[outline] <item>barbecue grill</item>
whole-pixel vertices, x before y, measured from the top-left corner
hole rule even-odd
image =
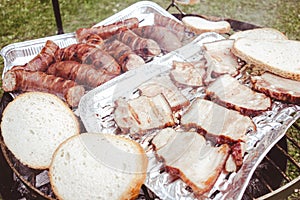
[[[280,199],[284,198],[299,199],[300,195],[299,188],[300,190],[300,138],[299,134],[300,130],[300,120],[298,120],[289,128],[285,135],[272,149],[256,169],[244,194],[243,198],[244,200],[253,199]],[[22,173],[26,174],[27,172],[26,166],[22,166],[13,156],[1,141],[0,164],[1,171],[0,174],[0,191],[4,199],[44,199],[45,195],[44,194],[52,191],[43,191],[48,189],[49,185],[38,187],[36,185],[36,179],[42,177],[41,171],[34,171],[30,173],[30,177],[26,180],[22,178]],[[229,22],[235,31],[256,28],[259,27],[252,24],[246,23],[232,19],[222,19]],[[59,5],[57,0],[52,0],[57,26],[57,34],[63,34],[63,29],[60,17]],[[143,187],[139,199],[153,200],[157,198],[154,193],[144,186]],[[198,14],[186,14],[180,10],[180,8],[173,0],[166,10],[175,7],[179,13],[173,13],[173,15],[179,19],[187,15],[195,15],[200,16]],[[9,93],[4,93],[0,103],[0,112],[2,118],[2,113],[7,104],[13,99]],[[217,18],[209,16],[201,16],[202,17],[212,20],[218,20]]]

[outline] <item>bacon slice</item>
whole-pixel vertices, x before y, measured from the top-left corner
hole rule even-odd
[[[121,98],[115,101],[116,107],[114,113],[114,119],[116,123],[123,133],[128,133],[132,135],[141,135],[147,131],[159,128],[163,128],[175,125],[171,109],[168,103],[163,95],[160,94],[153,97],[140,96],[138,98],[126,101],[126,100]]]
[[[219,40],[221,41],[217,41],[203,44],[204,54],[204,56],[207,61],[207,76],[205,81],[207,84],[212,81],[217,77],[224,74],[229,74],[233,76],[235,76],[239,73],[237,71],[240,67],[237,61],[237,57],[233,54],[231,53],[231,49],[233,45],[234,41],[235,40]]]
[[[241,115],[239,112],[225,108],[213,102],[204,99],[196,98],[188,109],[183,115],[180,122],[183,127],[188,128],[196,128],[200,133],[204,134],[208,138],[212,139],[218,143],[230,143],[240,141],[245,141],[245,134],[250,130],[256,130],[256,126],[248,116]]]
[[[208,191],[212,188],[223,169],[229,154],[230,149],[228,145],[225,144],[218,147],[214,147],[207,143],[204,137],[195,132],[190,132],[176,131],[170,128],[167,128],[162,130],[156,135],[152,141],[158,156],[163,158],[166,167],[166,171],[172,175],[177,176],[190,186],[196,195],[200,195]]]
[[[260,76],[257,76],[251,77],[251,81],[253,85],[253,89],[264,93],[272,98],[282,101],[286,102],[300,105],[300,82],[294,80],[288,79],[269,73],[266,72]]]
[[[160,77],[155,77],[141,85],[138,89],[140,90],[142,95],[146,96],[151,97],[155,96],[159,94],[163,94],[171,107],[172,111],[176,111],[184,107],[189,105],[189,101],[172,82],[169,76],[158,76]]]
[[[231,109],[234,109],[245,115],[255,115],[260,113],[270,108],[271,106],[271,99],[264,94],[253,91],[252,89],[246,86],[241,84],[238,80],[227,74],[226,74],[219,77],[212,83],[207,87],[205,91],[208,97],[213,101],[221,105]]]
[[[178,85],[194,87],[198,87],[203,86],[203,79],[205,75],[206,71],[206,67],[202,64],[202,62],[197,63],[185,62],[173,61],[173,68],[170,72],[170,76],[172,80],[174,80]]]

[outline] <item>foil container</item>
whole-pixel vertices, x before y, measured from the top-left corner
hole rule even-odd
[[[0,53],[4,60],[4,66],[2,75],[2,79],[6,71],[10,69],[14,66],[23,65],[29,61],[37,55],[41,51],[45,44],[46,40],[51,40],[57,44],[61,49],[77,42],[75,37],[75,33],[67,33],[65,34],[57,35],[26,41],[10,44],[1,49]],[[137,17],[140,23],[140,26],[150,25],[154,25],[154,14],[160,14],[167,17],[171,18],[179,22],[180,21],[171,14],[157,4],[153,2],[149,1],[140,1],[111,16],[93,26],[98,26],[110,24],[119,21],[132,17]]]
[[[225,39],[220,35],[212,32],[202,34],[190,43],[175,51],[156,59],[149,63],[135,70],[130,71],[103,85],[88,92],[81,100],[79,106],[78,113],[85,127],[88,132],[98,132],[110,134],[118,134],[118,128],[113,118],[114,106],[114,101],[121,97],[126,99],[130,99],[138,97],[137,87],[154,77],[160,75],[168,74],[172,66],[174,60],[178,61],[193,62],[203,59],[202,43]],[[300,106],[287,104],[272,100],[272,109],[252,118],[258,130],[247,133],[246,152],[241,169],[230,174],[222,173],[211,190],[197,199],[215,199],[213,200],[229,199],[240,200],[256,168],[265,156],[272,148],[285,134],[287,130],[300,116]],[[147,178],[145,185],[161,199],[169,200],[178,199],[192,200],[196,198],[186,184],[178,178],[176,181],[169,181],[172,179],[168,173],[162,171],[163,163],[156,159],[153,149],[149,145],[149,141],[155,136],[156,130],[148,133],[141,138],[132,138],[139,142],[146,150],[149,160]],[[188,88],[178,88],[189,100],[193,100],[195,97],[204,98],[204,88],[195,89],[186,87]],[[247,73],[239,77],[239,80],[246,80]]]

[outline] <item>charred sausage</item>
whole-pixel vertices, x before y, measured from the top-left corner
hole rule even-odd
[[[76,31],[76,37],[78,42],[82,42],[85,41],[88,36],[92,34],[95,34],[99,36],[103,39],[106,39],[117,33],[122,32],[126,30],[138,27],[139,23],[138,19],[134,17],[133,18],[129,18],[122,21],[120,21],[110,24],[96,27],[88,28],[81,28],[77,30]]]
[[[99,69],[100,70],[95,70],[91,65],[83,64],[73,61],[60,61],[62,62],[57,62],[51,65],[48,69],[47,73],[53,75],[72,80],[81,85],[85,85],[92,88],[96,87],[110,80],[116,76],[117,75],[111,75],[104,72],[106,71]]]
[[[7,92],[18,91],[24,91],[22,92],[31,91],[39,91],[51,93],[56,95],[61,98],[64,98],[68,104],[72,107],[78,106],[80,99],[84,94],[85,90],[83,86],[77,85],[74,81],[65,79],[60,77],[57,77],[53,75],[49,75],[43,72],[39,71],[29,71],[17,69],[15,70],[10,70],[5,73],[3,80],[3,90]]]
[[[46,71],[49,66],[55,61],[55,53],[59,48],[53,41],[49,40],[47,40],[44,47],[42,49],[40,53],[34,57],[34,58],[24,65],[20,66],[16,66],[12,68],[14,69],[24,69],[30,71]]]
[[[126,30],[128,31],[122,32],[120,33],[115,35],[114,38],[122,42],[130,47],[133,51],[144,59],[146,59],[159,55],[161,52],[159,45],[153,40],[140,37],[132,31],[130,30]]]
[[[66,61],[66,60],[79,62],[85,64],[89,64],[93,65],[96,69],[103,69],[107,71],[107,73],[114,75],[117,75],[121,73],[121,68],[119,65],[112,56],[111,56],[106,52],[99,48],[96,48],[95,46],[82,43],[78,43],[80,44],[74,44],[67,47],[59,50],[56,55],[57,61]]]
[[[169,52],[177,49],[181,47],[182,46],[181,42],[177,36],[171,31],[167,28],[161,26],[156,26],[154,25],[150,26],[143,26],[132,30],[134,32],[141,37],[146,38],[152,39],[158,43],[161,49],[164,53],[168,53]]]

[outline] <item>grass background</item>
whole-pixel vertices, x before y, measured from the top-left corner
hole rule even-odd
[[[200,3],[192,6],[185,6],[179,5],[182,10],[186,13],[191,13],[216,16],[219,17],[230,18],[252,23],[260,26],[276,28],[284,33],[291,39],[296,40],[300,40],[300,0],[253,0],[249,1],[239,0],[200,0]],[[51,0],[0,0],[0,49],[9,44],[48,36],[55,35],[57,31],[52,6]],[[89,27],[114,14],[138,1],[133,0],[123,1],[101,0],[59,0],[64,30],[65,33],[72,32],[81,27]],[[165,9],[172,2],[169,0],[155,0],[155,2]],[[1,56],[0,61],[0,71],[2,74],[3,64],[3,60]],[[178,13],[177,9],[171,8],[169,11],[173,13]],[[299,161],[300,163],[299,152],[295,152]],[[296,170],[294,176],[298,176],[300,172]],[[294,135],[300,141],[299,134]],[[2,94],[2,90],[0,90],[0,97]]]

